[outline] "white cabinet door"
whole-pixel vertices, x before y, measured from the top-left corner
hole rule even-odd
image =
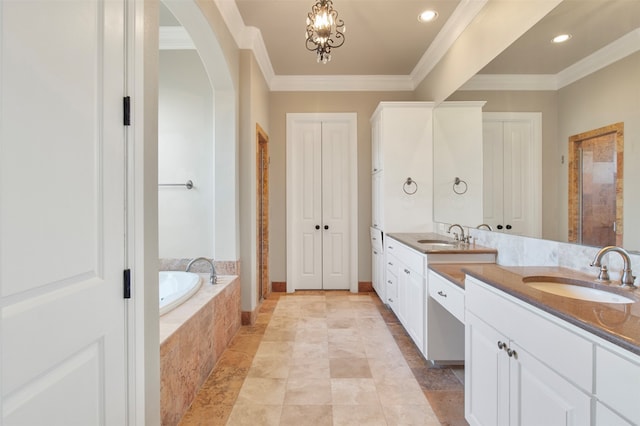
[[[331,114],[327,115],[305,114],[287,114],[287,291],[298,289],[350,289],[357,292],[357,236],[356,175],[355,159],[356,123],[355,114]]]
[[[407,291],[409,276],[410,271],[406,267],[405,265],[401,263],[398,270],[397,282],[398,302],[398,308],[396,314],[402,325],[408,330],[408,323],[407,316],[409,308],[408,303]]]
[[[122,281],[125,258],[125,131],[122,112],[125,68],[125,2],[81,0],[57,1],[0,1],[0,74],[2,78],[2,107],[0,111],[0,323],[1,372],[0,425],[123,425],[127,422],[126,324]]]
[[[591,420],[591,397],[571,384],[557,373],[536,359],[514,343],[510,341],[509,348],[513,354],[510,358],[510,425],[546,425],[550,426],[589,425]]]
[[[406,327],[409,334],[418,348],[423,352],[424,342],[424,330],[425,296],[425,278],[413,271],[409,270],[406,281],[406,290],[405,294],[406,300],[405,305],[407,310],[406,315]]]
[[[497,426],[509,424],[509,359],[499,346],[508,344],[507,338],[468,311],[466,315],[465,340],[465,418],[472,425]]]
[[[383,198],[382,189],[383,173],[385,172],[380,171],[372,176],[372,226],[377,229],[382,229],[382,225],[384,220],[382,214],[383,216],[382,202]]]

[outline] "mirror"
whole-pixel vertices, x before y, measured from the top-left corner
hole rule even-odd
[[[622,232],[622,246],[629,250],[640,251],[640,192],[637,188],[640,176],[640,78],[640,4],[638,0],[565,0],[451,96],[447,101],[486,101],[483,113],[539,113],[541,122],[541,141],[539,174],[540,190],[538,201],[531,208],[540,207],[539,230],[532,234],[522,231],[522,235],[568,242],[569,228],[568,140],[573,136],[616,123],[624,123],[623,200],[622,226],[618,226],[618,232]],[[549,41],[561,32],[568,32],[573,35],[566,43],[555,45]],[[476,221],[462,224],[474,228],[481,223]],[[437,206],[446,201],[435,198],[433,203]],[[453,223],[454,221],[438,217],[441,222]]]

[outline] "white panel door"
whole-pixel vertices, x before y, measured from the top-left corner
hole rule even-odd
[[[125,182],[124,129],[122,121],[122,101],[124,86],[124,1],[71,0],[65,1],[0,1],[1,62],[0,157],[0,227],[1,385],[2,425],[126,425],[125,313],[122,280],[125,257],[124,194]]]
[[[349,289],[351,265],[350,242],[351,202],[353,195],[350,186],[350,167],[349,123],[345,121],[337,122],[322,122],[322,231],[323,253],[322,258],[323,264],[322,289]]]
[[[289,159],[295,177],[290,184],[296,196],[296,202],[292,204],[292,213],[289,218],[293,223],[293,243],[296,247],[293,264],[296,288],[307,289],[322,289],[322,241],[323,237],[322,224],[322,127],[320,122],[308,121],[300,121],[293,129],[293,137],[296,142],[292,147],[292,155]]]
[[[540,166],[541,162],[540,115],[536,113],[483,113],[483,214],[484,222],[490,225],[494,231],[534,237],[541,237],[541,181]]]
[[[355,157],[354,153],[355,125],[352,119],[340,118],[338,113],[324,120],[313,114],[289,114],[287,132],[287,279],[289,292],[295,289],[352,289],[356,259],[354,253],[355,207]]]

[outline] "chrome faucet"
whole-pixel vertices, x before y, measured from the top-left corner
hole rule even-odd
[[[454,232],[455,240],[458,241],[466,242],[466,238],[465,235],[464,230],[461,225],[457,224],[453,224],[448,228],[447,233],[451,233],[451,229],[455,227],[458,227],[460,230],[460,237],[458,237],[458,234]]]
[[[630,265],[631,263],[629,255],[627,251],[620,247],[614,246],[606,246],[598,251],[590,265],[591,266],[602,268],[599,276],[608,277],[606,265],[602,265],[601,260],[604,255],[610,252],[617,252],[623,258],[623,269],[621,277],[621,285],[624,287],[638,288],[634,284],[635,278],[632,273]]]
[[[189,272],[192,265],[197,262],[199,261],[203,261],[208,263],[211,267],[211,271],[210,278],[209,280],[211,284],[215,284],[217,280],[217,274],[213,263],[211,260],[204,257],[199,257],[191,260],[188,264],[186,268],[186,272]]]
[[[475,228],[480,229],[485,228],[490,231],[492,231],[492,230],[491,226],[485,223],[479,225]]]

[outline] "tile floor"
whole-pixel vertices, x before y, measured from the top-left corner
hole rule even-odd
[[[374,293],[322,292],[298,292],[293,294],[273,293],[262,305],[255,325],[241,327],[179,425],[296,425],[464,425],[462,370],[432,367],[422,357],[392,312],[385,307]]]

